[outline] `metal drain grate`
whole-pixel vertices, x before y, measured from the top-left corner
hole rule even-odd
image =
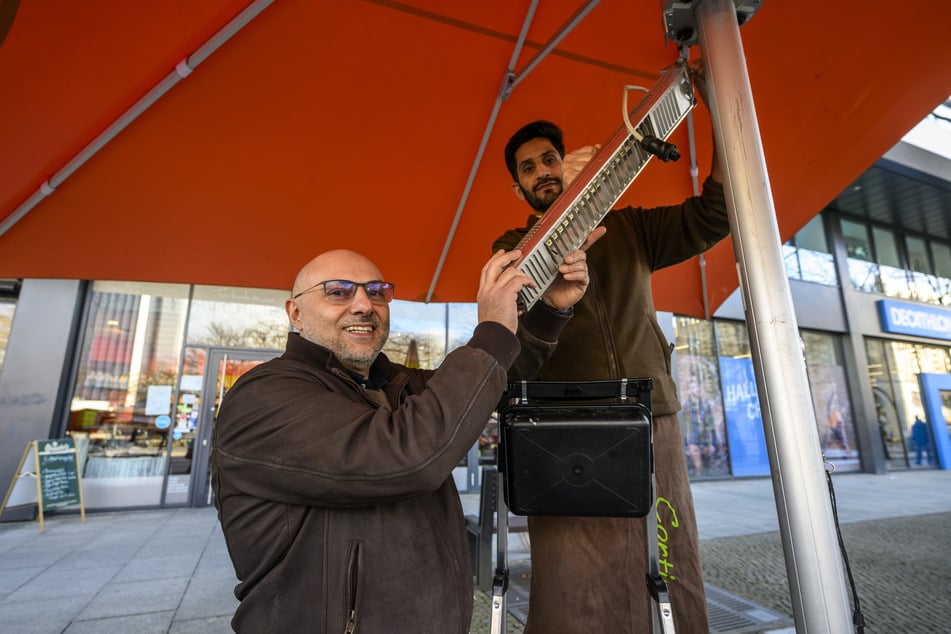
[[[792,619],[710,585],[705,585],[709,625],[712,634],[755,634],[789,628],[794,625]]]
[[[710,630],[711,634],[759,634],[788,629],[790,633],[794,624],[792,619],[749,601],[731,594],[719,588],[707,584],[705,587]],[[510,582],[506,597],[508,612],[524,625],[527,616],[530,572],[527,567],[516,564],[510,571]]]

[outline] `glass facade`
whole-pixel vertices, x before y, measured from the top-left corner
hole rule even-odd
[[[818,214],[804,226],[790,241],[783,245],[785,267],[788,278],[834,286],[838,285],[833,256],[827,239],[822,216]]]
[[[219,400],[242,373],[283,350],[289,327],[284,307],[288,292],[262,289],[100,281],[93,284],[88,295],[76,369],[67,433],[76,441],[83,470],[85,503],[88,508],[130,507],[188,503],[206,495],[207,479],[195,467],[206,468],[208,438]],[[391,336],[383,352],[394,361],[416,367],[436,368],[448,352],[467,341],[477,321],[476,304],[426,304],[395,300],[391,305]]]
[[[848,260],[848,268],[852,287],[858,291],[946,306],[951,305],[951,245],[940,241],[899,234],[889,229],[843,218],[841,224]]]
[[[868,365],[868,374],[875,397],[877,415],[887,461],[891,466],[899,468],[934,468],[937,464],[934,449],[934,439],[925,428],[915,426],[916,420],[925,418],[918,377],[920,373],[951,374],[951,349],[920,344],[869,338],[865,343]]]
[[[178,285],[142,284],[96,282],[89,297],[86,316],[87,323],[81,343],[68,431],[75,441],[83,466],[84,488],[87,506],[94,508],[104,504],[106,496],[120,500],[122,506],[155,505],[160,502],[162,482],[168,465],[167,433],[157,421],[159,416],[168,416],[179,367],[182,339],[186,326],[188,286]]]
[[[210,346],[272,348],[286,336],[287,320],[283,310],[284,292],[183,285],[96,281],[88,295],[67,432],[75,439],[83,469],[85,504],[91,508],[159,505],[167,493],[187,493],[189,478],[177,478],[169,488],[165,477],[190,474],[198,416],[205,356]]]
[[[197,503],[207,492],[207,444],[219,399],[242,373],[283,350],[288,327],[284,306],[286,291],[209,286],[98,281],[89,287],[78,346],[67,433],[75,438],[83,466],[87,508],[107,508]],[[683,407],[679,415],[689,476],[695,480],[769,474],[769,466],[747,331],[744,322],[675,317],[675,377]],[[828,219],[815,217],[783,247],[789,278],[830,286],[838,284],[833,254],[825,227],[840,222],[852,289],[942,305],[951,304],[951,245],[836,216]],[[896,469],[935,467],[934,446],[922,440],[914,421],[923,414],[917,374],[951,372],[949,348],[872,338],[866,340],[869,376],[875,399],[874,420],[888,467]],[[855,421],[846,377],[842,336],[825,332],[801,331],[821,447],[826,459],[845,471],[859,469],[861,457]],[[468,340],[477,322],[477,304],[428,304],[395,300],[391,304],[391,335],[383,350],[391,360],[413,367],[436,369],[448,353]],[[491,419],[473,455],[491,462],[497,450],[497,422]],[[0,365],[16,303],[0,300]]]
[[[848,220],[842,220],[841,225],[848,261],[849,276],[854,289],[865,292],[881,292],[881,286],[878,271],[878,267],[875,263],[868,226],[864,224]]]
[[[675,347],[677,354],[675,373],[682,407],[680,421],[684,444],[685,458],[691,479],[722,478],[730,475],[728,447],[716,345],[713,323],[705,320],[683,317],[676,319],[676,336]]]
[[[465,343],[469,338],[478,320],[475,304],[424,303],[394,300],[390,306],[391,325],[390,336],[382,352],[393,361],[412,367],[435,369],[449,352]]]
[[[802,331],[801,336],[803,341],[807,372],[819,434],[821,448],[826,459],[835,465],[837,470],[856,470],[860,467],[858,444],[855,436],[856,430],[846,379],[840,340],[836,337],[826,333]]]
[[[16,305],[14,301],[8,301],[0,300],[0,372],[2,372],[4,359]]]
[[[693,318],[675,317],[677,363],[676,376],[683,408],[680,414],[688,471],[692,479],[738,476],[768,475],[769,467],[765,437],[746,326],[741,322],[717,320],[710,322]],[[843,360],[842,343],[839,337],[821,332],[803,331],[802,336],[820,443],[825,458],[839,470],[854,471],[860,467],[860,456]]]

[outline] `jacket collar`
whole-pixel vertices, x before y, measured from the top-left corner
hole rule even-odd
[[[377,357],[370,369],[369,378],[365,378],[347,369],[331,351],[325,347],[307,340],[296,332],[289,332],[283,358],[300,361],[316,367],[322,367],[335,374],[343,373],[350,377],[357,383],[371,389],[380,389],[387,384],[397,369],[382,352]]]

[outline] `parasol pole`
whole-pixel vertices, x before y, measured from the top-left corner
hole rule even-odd
[[[733,0],[700,0],[695,9],[699,47],[704,60],[708,99],[722,167],[730,222],[760,401],[796,630],[800,632],[837,634],[852,631],[848,597],[826,478],[795,312],[783,263],[779,233],[738,25],[738,12]]]

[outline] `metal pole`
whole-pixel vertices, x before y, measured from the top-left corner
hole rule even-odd
[[[697,8],[698,40],[705,67],[708,99],[722,167],[730,220],[766,436],[775,499],[797,632],[841,634],[852,630],[848,596],[836,534],[798,328],[782,258],[779,234],[737,20],[737,12],[733,0],[703,0]]]

